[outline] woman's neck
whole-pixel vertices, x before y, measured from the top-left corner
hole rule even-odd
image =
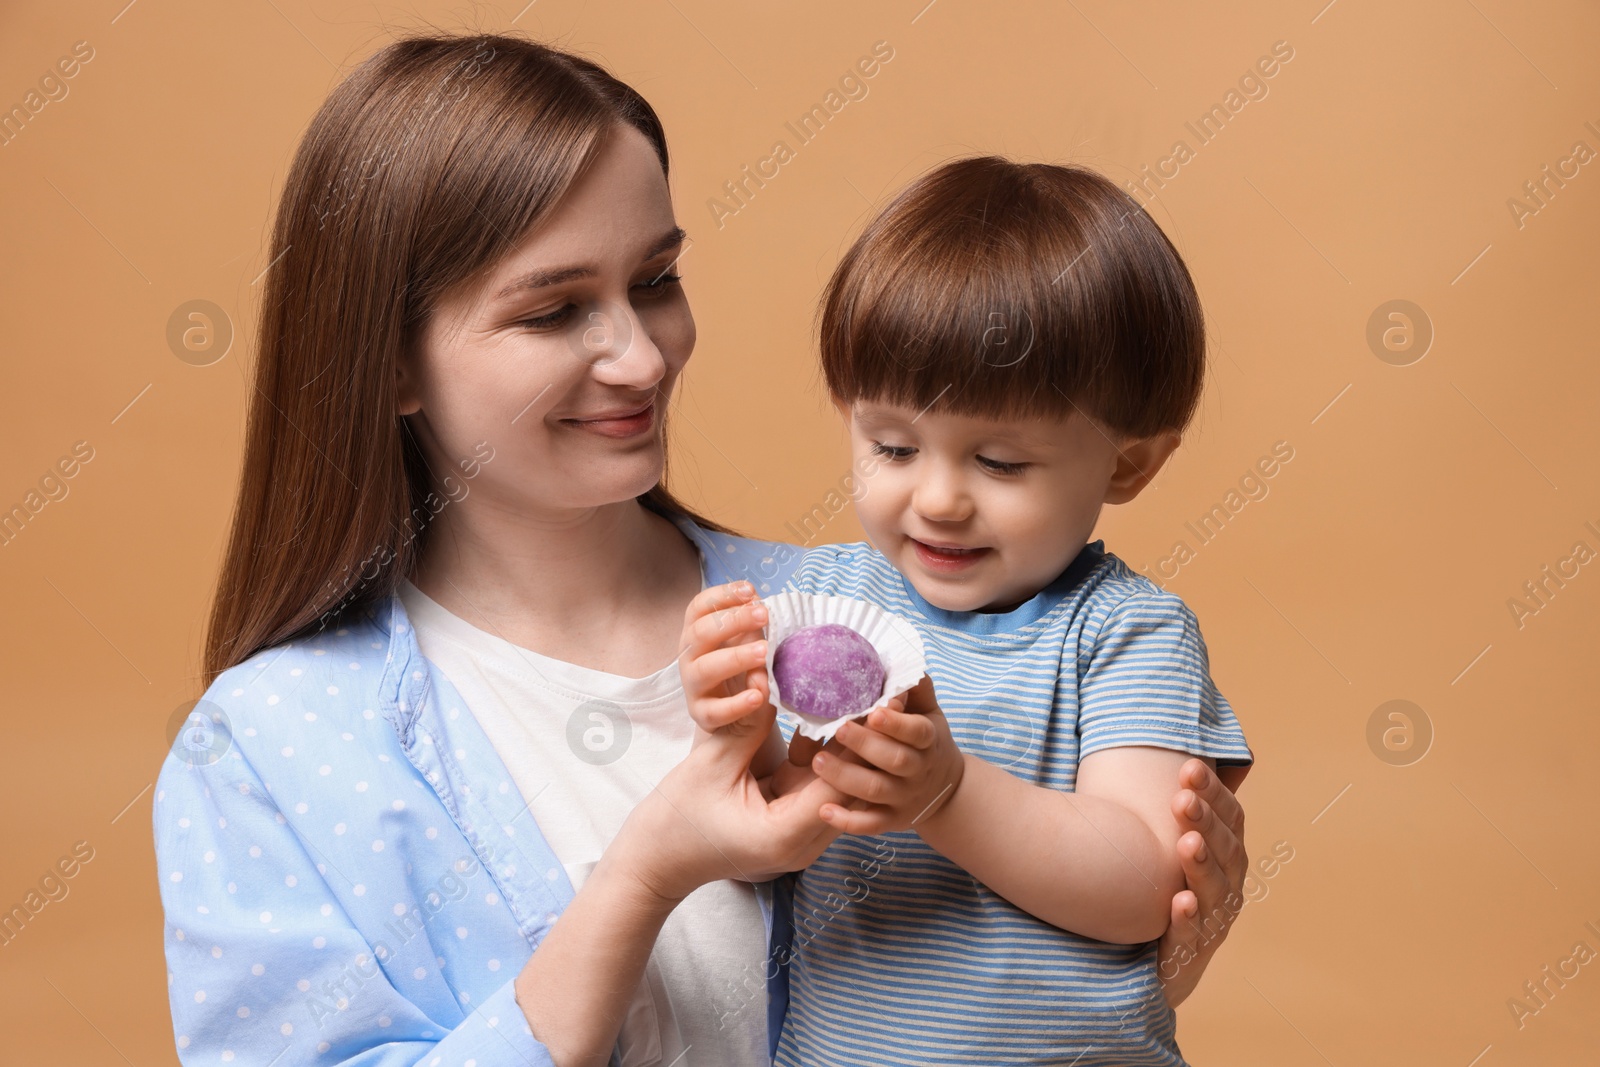
[[[512,643],[567,662],[636,678],[655,672],[675,658],[679,626],[689,600],[700,588],[699,556],[694,546],[667,520],[631,500],[563,515],[533,518],[487,507],[448,506],[437,516],[412,581],[423,593],[457,616]]]

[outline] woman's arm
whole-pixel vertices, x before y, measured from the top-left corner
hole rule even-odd
[[[606,1063],[664,920],[682,899],[653,889],[640,874],[641,857],[635,858],[627,826],[605,853],[516,980],[516,999],[534,1033],[559,1067]]]
[[[1172,922],[1160,941],[1158,974],[1169,1006],[1176,1007],[1192,992],[1244,904],[1241,892],[1249,861],[1244,844],[1244,811],[1233,792],[1242,781],[1249,767],[1229,766],[1213,770],[1196,758],[1180,768],[1179,789],[1172,798],[1172,815],[1182,832],[1177,849],[1188,887],[1172,898]]]
[[[168,992],[178,1059],[186,1066],[230,1062],[237,1067],[359,1063],[366,1067],[412,1067],[439,1057],[441,1062],[548,1067],[553,1061],[520,1016],[511,979],[451,1018],[442,1015],[437,997],[402,992],[384,967],[392,964],[353,922],[330,880],[341,877],[334,860],[298,833],[256,771],[262,760],[283,760],[264,738],[234,737],[227,755],[213,763],[190,763],[169,754],[158,777],[152,818],[165,928]],[[479,857],[468,853],[453,870],[470,879]],[[427,976],[437,992],[438,974]],[[422,981],[399,984],[423,989]]]
[[[670,911],[701,884],[725,878],[763,881],[810,864],[838,834],[817,817],[823,803],[845,803],[850,799],[797,767],[775,780],[781,792],[769,803],[750,770],[750,760],[772,731],[776,710],[768,709],[710,734],[634,809],[588,879],[517,978],[517,999],[535,1036],[550,1050],[557,1067],[605,1065],[658,932]]]

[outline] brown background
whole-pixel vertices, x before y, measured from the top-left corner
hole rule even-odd
[[[95,55],[0,153],[0,296],[5,318],[0,508],[9,509],[80,439],[95,456],[0,554],[9,753],[0,906],[10,908],[79,840],[95,857],[0,955],[0,1004],[9,1062],[173,1064],[148,793],[173,711],[198,696],[198,647],[238,468],[253,319],[273,202],[301,131],[340,74],[408,26],[515,28],[598,56],[660,108],[675,154],[674,195],[694,243],[682,262],[702,337],[675,415],[675,484],[694,502],[745,532],[778,538],[846,473],[843,438],[817,388],[809,326],[819,285],[873,206],[936,161],[977,150],[1089,164],[1125,181],[1185,140],[1195,153],[1150,206],[1198,280],[1215,357],[1200,422],[1151,492],[1105,517],[1100,535],[1135,568],[1153,570],[1274,442],[1288,441],[1295,457],[1166,583],[1198,610],[1221,688],[1232,699],[1260,761],[1245,788],[1252,855],[1286,840],[1295,855],[1266,885],[1180,1019],[1183,1046],[1196,1064],[1567,1064],[1595,1061],[1600,1038],[1600,964],[1588,965],[1519,1029],[1506,1001],[1584,940],[1600,951],[1596,779],[1600,561],[1587,564],[1519,627],[1506,602],[1581,540],[1600,551],[1594,324],[1600,162],[1591,162],[1519,226],[1507,202],[1581,140],[1600,151],[1599,13],[1581,2],[1113,4],[899,0],[876,4],[593,3],[477,4],[97,2],[8,8],[0,17],[0,104],[17,103],[78,40]],[[881,39],[895,57],[747,206],[718,227],[707,204]],[[179,361],[164,340],[168,316],[193,298],[221,304],[239,331],[226,358],[203,368]],[[1436,331],[1426,357],[1405,367],[1381,361],[1365,340],[1369,315],[1390,299],[1415,301]],[[1367,720],[1389,699],[1414,701],[1436,735],[1423,760],[1394,767],[1368,747]],[[1281,39],[1295,54],[1209,145],[1186,129]],[[847,512],[824,528],[823,541],[860,536]]]

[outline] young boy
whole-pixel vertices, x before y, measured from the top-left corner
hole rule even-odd
[[[1182,1065],[1173,1018],[1156,981],[1156,945],[1182,881],[1170,804],[1179,767],[1191,756],[1247,766],[1253,758],[1231,709],[1210,681],[1206,648],[1191,610],[1090,540],[1102,505],[1131,502],[1172,453],[1198,402],[1204,370],[1203,318],[1184,262],[1150,217],[1111,182],[1087,170],[982,157],[949,163],[911,184],[864,232],[837,267],[823,299],[820,354],[827,387],[848,426],[857,470],[871,470],[854,503],[870,541],[811,550],[790,583],[800,591],[868,599],[912,621],[923,635],[931,681],[842,729],[811,766],[855,803],[821,812],[843,834],[796,881],[788,1015],[776,1058],[781,1067],[941,1064]],[[691,714],[708,731],[743,717],[767,699],[764,673],[736,671],[726,650],[684,663]],[[746,665],[762,652],[758,628],[735,636]],[[759,607],[745,604],[744,624],[759,627]],[[782,750],[775,739],[762,754],[770,764]]]

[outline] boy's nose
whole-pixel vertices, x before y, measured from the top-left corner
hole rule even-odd
[[[912,507],[920,517],[933,522],[959,522],[971,517],[973,509],[971,498],[966,492],[960,478],[944,473],[930,470],[924,473],[918,480],[913,493]]]

